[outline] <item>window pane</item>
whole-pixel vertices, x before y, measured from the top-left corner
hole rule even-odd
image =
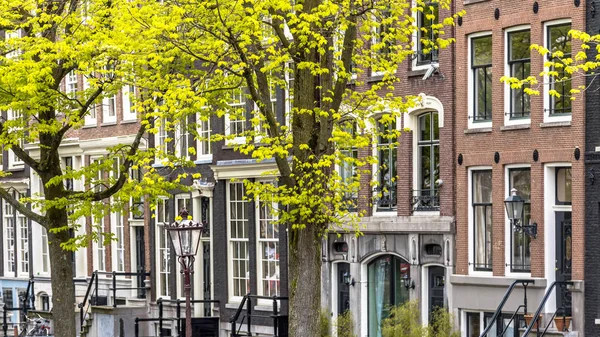
[[[487,170],[485,171],[474,171],[472,176],[473,178],[473,193],[474,191],[473,200],[474,203],[492,203],[492,171]]]
[[[472,43],[473,63],[474,66],[490,64],[492,63],[492,36],[485,36],[487,37],[476,38],[472,39]]]
[[[531,191],[531,172],[529,168],[525,168],[521,169],[512,169],[509,171],[510,179],[509,183],[511,189],[514,188],[517,190],[517,195],[526,201],[530,201]]]
[[[571,28],[571,24],[564,24],[562,25],[552,26],[548,28],[549,48],[552,53],[557,51],[561,51],[566,54],[571,54],[571,37],[567,34]]]
[[[572,203],[572,185],[571,168],[558,168],[557,171],[557,183],[556,187],[557,191],[557,203]]]
[[[523,31],[521,32],[514,32],[509,34],[510,52],[509,56],[510,60],[529,59],[530,57],[530,31]]]
[[[467,313],[467,337],[479,337],[480,333],[481,333],[480,324],[480,313]]]
[[[431,113],[427,113],[419,117],[420,135],[420,140],[422,141],[431,140]]]
[[[428,146],[419,147],[421,167],[420,175],[421,173],[420,186],[420,190],[428,189],[432,186],[431,175],[431,169],[432,165],[431,160],[431,153],[432,147]]]

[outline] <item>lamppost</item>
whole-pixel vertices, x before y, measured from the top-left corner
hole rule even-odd
[[[518,190],[512,187],[510,196],[506,198],[504,202],[507,215],[511,223],[514,227],[514,232],[522,232],[528,235],[533,238],[537,238],[537,222],[530,225],[522,224],[524,204],[526,202],[521,197],[517,195]]]
[[[184,286],[186,301],[186,337],[192,337],[191,320],[191,274],[193,274],[193,266],[202,235],[203,229],[203,225],[192,220],[185,208],[180,211],[178,219],[168,227],[167,225],[167,231],[172,242],[176,254],[181,265],[184,276]]]

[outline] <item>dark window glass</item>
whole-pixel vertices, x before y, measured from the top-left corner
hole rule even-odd
[[[397,140],[395,131],[396,127],[395,122],[386,123],[378,122],[378,143],[377,147],[378,153],[378,194],[377,211],[392,211],[396,209],[397,165]]]
[[[480,313],[478,312],[476,313],[467,313],[467,337],[479,337],[481,332],[480,323]]]
[[[556,204],[565,204],[570,205],[572,202],[572,185],[571,168],[556,168]]]
[[[351,211],[357,210],[358,190],[351,185],[357,180],[356,160],[358,159],[358,150],[355,146],[349,145],[351,146],[345,146],[341,148],[341,161],[339,165],[339,171],[340,177],[345,187],[345,192],[343,196],[344,207]],[[348,137],[354,138],[356,136],[357,126],[355,121],[345,121],[340,126],[342,130],[347,133]]]
[[[476,270],[492,270],[492,170],[483,170],[481,171],[473,171],[472,176],[472,184],[473,192],[472,199],[474,234],[474,266]]]
[[[486,36],[472,39],[472,68],[474,84],[474,96],[473,109],[474,113],[472,117],[475,122],[480,121],[487,121],[491,120],[492,106],[492,36]]]
[[[418,48],[417,53],[417,64],[426,64],[438,61],[438,51],[435,47],[435,43],[438,36],[434,31],[433,26],[438,24],[439,8],[437,3],[427,3],[424,7],[422,12],[419,10],[417,19],[418,27],[418,40],[417,44]]]
[[[510,76],[520,79],[524,79],[530,76],[530,31],[526,31],[512,32],[508,34],[509,54],[508,61],[510,72]],[[530,116],[530,96],[525,93],[525,89],[529,86],[525,85],[519,89],[511,89],[510,100],[510,118],[526,118]]]
[[[571,76],[565,72],[564,65],[553,67],[549,70],[558,72],[558,76],[550,76],[549,81],[549,89],[557,92],[560,96],[559,98],[549,94],[549,115],[571,114],[571,102],[570,98],[571,82]],[[567,58],[571,57],[571,37],[567,34],[571,28],[570,23],[548,27],[548,46],[550,51],[549,58],[553,61],[562,64],[561,59]],[[563,53],[562,57],[552,57],[555,52]]]
[[[418,190],[413,193],[413,209],[419,211],[432,211],[439,210],[439,200],[437,187],[436,183],[439,178],[439,118],[437,112],[428,112],[419,116],[418,163]]]
[[[510,228],[511,236],[511,272],[531,272],[531,256],[530,251],[531,237],[521,231],[517,232]],[[530,225],[531,215],[531,205],[530,201],[531,189],[531,172],[530,168],[509,169],[509,192],[514,188],[517,190],[517,195],[521,197],[525,201],[523,209],[523,218],[520,223],[523,225]]]

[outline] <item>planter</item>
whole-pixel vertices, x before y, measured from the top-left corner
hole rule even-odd
[[[567,317],[555,317],[554,320],[555,326],[556,328],[559,332],[568,331],[571,321],[571,317],[569,316],[565,316]]]
[[[531,322],[533,319],[533,315],[531,314],[527,314],[523,316],[525,317],[524,318],[527,326],[529,326]],[[537,321],[537,325],[541,327],[542,325],[542,316],[541,313],[538,317]],[[534,328],[536,328],[538,327],[534,325]]]

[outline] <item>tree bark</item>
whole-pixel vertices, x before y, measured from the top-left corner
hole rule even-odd
[[[62,231],[58,233],[53,233],[49,230],[48,234],[49,242],[50,263],[52,272],[52,294],[54,330],[54,336],[76,337],[75,310],[75,297],[73,279],[73,266],[71,258],[72,253],[61,248],[60,243],[69,241],[69,231]]]
[[[316,225],[312,224],[303,229],[296,229],[291,231],[291,238],[289,246],[289,283],[290,291],[289,312],[290,316],[289,325],[289,332],[291,337],[320,337],[321,290],[321,239]]]

